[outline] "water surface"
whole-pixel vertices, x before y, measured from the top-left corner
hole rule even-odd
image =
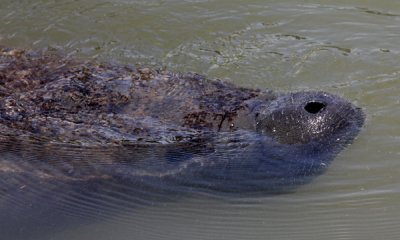
[[[193,71],[215,78],[227,79],[243,86],[275,89],[280,91],[321,90],[332,92],[345,97],[363,108],[367,116],[366,126],[354,144],[340,154],[325,174],[291,194],[254,198],[245,196],[241,200],[220,199],[204,196],[167,201],[153,205],[136,203],[142,207],[126,206],[124,211],[108,215],[109,211],[102,209],[90,220],[78,225],[49,226],[47,231],[37,235],[39,239],[250,239],[396,239],[400,234],[398,226],[400,218],[400,161],[400,66],[400,3],[393,1],[322,1],[278,1],[194,0],[190,1],[166,0],[129,1],[125,0],[96,1],[92,0],[74,1],[22,1],[0,0],[0,45],[41,50],[46,49],[61,52],[67,56],[128,64],[141,64],[165,67],[172,71]],[[26,226],[15,226],[23,236]],[[97,196],[85,196],[91,201]]]

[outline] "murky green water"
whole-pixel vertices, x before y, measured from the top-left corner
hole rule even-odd
[[[326,174],[300,189],[296,193],[234,202],[204,198],[188,199],[135,209],[111,218],[71,228],[67,226],[43,235],[40,239],[269,239],[398,239],[400,216],[400,34],[400,2],[392,1],[323,1],[294,1],[178,0],[42,1],[16,1],[0,0],[0,45],[38,49],[55,49],[67,55],[131,64],[138,63],[165,67],[174,71],[193,71],[213,77],[226,78],[242,85],[288,91],[316,89],[336,93],[363,107],[368,117],[365,128],[355,143],[339,155]]]

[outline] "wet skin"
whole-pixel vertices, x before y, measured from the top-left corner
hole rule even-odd
[[[342,98],[325,92],[276,93],[271,91],[243,88],[218,80],[210,80],[198,74],[177,74],[162,70],[79,61],[60,57],[54,54],[44,54],[14,49],[0,48],[0,149],[3,154],[0,158],[1,190],[7,192],[26,185],[26,181],[77,183],[96,181],[107,181],[133,185],[141,184],[159,189],[197,189],[203,191],[240,193],[251,192],[272,193],[286,191],[300,184],[305,183],[325,170],[338,153],[353,141],[363,125],[364,115],[361,110]]]

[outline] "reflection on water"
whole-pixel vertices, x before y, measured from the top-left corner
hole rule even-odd
[[[0,169],[2,176],[0,183],[1,196],[0,203],[1,217],[0,215],[1,234],[4,239],[33,239],[42,239],[47,235],[70,229],[74,229],[82,225],[92,224],[106,220],[110,221],[123,213],[148,206],[156,203],[169,202],[181,195],[177,189],[173,192],[161,186],[155,181],[147,181],[145,177],[134,178],[141,173],[132,171],[144,171],[139,160],[147,160],[151,163],[152,159],[162,159],[162,148],[158,152],[151,148],[137,148],[133,149],[125,148],[82,148],[71,146],[55,146],[33,143],[21,145],[16,149],[17,143],[9,143],[5,145],[2,143]],[[142,185],[141,181],[145,181]]]
[[[149,208],[180,200],[184,197],[196,198],[204,196],[232,201],[242,201],[242,199],[287,193],[294,190],[299,185],[307,183],[326,169],[335,156],[352,137],[358,132],[355,125],[344,129],[354,133],[344,134],[342,129],[315,141],[294,145],[283,144],[273,141],[270,137],[243,130],[219,133],[211,139],[206,148],[200,143],[194,145],[180,142],[167,144],[144,144],[102,147],[97,146],[85,147],[27,139],[14,139],[0,142],[0,173],[2,177],[0,184],[0,215],[1,235],[6,238],[23,239],[37,235],[38,239],[49,234],[56,233],[63,229],[72,229],[82,225],[120,218],[120,215],[133,212],[140,208]],[[339,136],[342,141],[336,141]]]
[[[399,94],[400,84],[399,58],[400,4],[392,1],[334,1],[327,4],[322,1],[313,1],[306,4],[289,1],[219,1],[123,1],[65,1],[61,3],[50,1],[15,1],[3,0],[0,9],[0,45],[41,49],[54,48],[68,55],[127,63],[141,63],[167,67],[174,71],[193,71],[221,78],[229,78],[239,84],[281,90],[317,89],[333,92],[352,100],[365,109],[367,116],[367,124],[362,134],[352,146],[337,158],[327,173],[294,193],[236,200],[229,199],[214,199],[206,195],[189,198],[172,198],[157,203],[135,199],[128,189],[109,183],[74,186],[51,182],[43,183],[35,179],[21,179],[27,186],[19,186],[11,197],[4,196],[5,189],[0,189],[7,211],[1,211],[2,216],[11,221],[1,222],[1,230],[15,230],[21,233],[32,231],[41,239],[266,239],[397,239],[400,210],[398,203],[400,196],[398,182],[400,130]],[[122,200],[110,206],[108,200],[116,195]],[[21,194],[34,194],[35,198],[17,198]],[[18,215],[19,226],[11,224]],[[38,222],[42,228],[35,228],[32,222]],[[12,154],[1,158],[13,159]],[[3,175],[0,181],[8,181]],[[23,212],[12,212],[18,208]]]

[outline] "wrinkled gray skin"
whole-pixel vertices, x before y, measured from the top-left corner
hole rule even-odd
[[[21,178],[42,182],[51,181],[70,182],[109,181],[133,184],[141,183],[156,188],[186,187],[227,192],[279,192],[308,181],[312,177],[323,171],[341,149],[351,142],[363,124],[364,116],[361,110],[350,103],[332,94],[319,92],[275,93],[271,91],[242,88],[217,80],[210,80],[196,74],[175,74],[168,71],[77,61],[50,54],[43,54],[14,49],[0,48],[0,146],[2,154],[0,161],[1,188],[6,192],[27,185]]]

